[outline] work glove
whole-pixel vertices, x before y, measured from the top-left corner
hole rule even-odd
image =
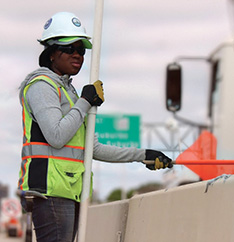
[[[99,106],[104,102],[104,98],[103,83],[99,80],[93,83],[94,84],[89,84],[84,86],[81,95],[81,97],[87,100],[91,105],[92,106]]]
[[[168,168],[172,168],[173,167],[172,160],[162,153],[162,152],[154,150],[147,149],[146,152],[146,160],[151,160],[155,162],[152,164],[147,164],[146,167],[151,170],[155,170],[168,167]]]

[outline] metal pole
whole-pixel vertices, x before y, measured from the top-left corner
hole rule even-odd
[[[176,160],[174,164],[179,165],[234,165],[234,160],[215,160],[209,159],[211,160],[206,159],[208,160],[192,160],[178,161]]]
[[[179,161],[177,160],[171,162],[175,165],[234,165],[234,160],[217,160],[208,159],[204,160],[184,160]],[[151,160],[143,160],[143,163],[148,164],[154,164],[155,161]]]
[[[81,196],[80,212],[79,219],[78,234],[77,238],[79,242],[85,242],[86,231],[88,208],[89,204],[90,190],[90,184],[92,165],[93,151],[93,147],[95,127],[95,120],[97,111],[97,107],[92,107],[88,114],[86,135],[86,139],[84,159],[85,171],[83,175],[83,188]],[[98,80],[99,78],[100,57],[101,43],[102,24],[104,0],[96,0],[95,13],[94,23],[93,40],[93,45],[91,61],[91,65],[90,78],[89,82],[92,83]]]

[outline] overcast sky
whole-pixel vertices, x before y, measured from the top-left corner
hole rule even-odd
[[[110,0],[105,2],[103,22],[102,47],[100,70],[100,78],[104,83],[105,97],[106,101],[98,111],[100,113],[111,113],[140,114],[143,122],[166,122],[171,115],[165,108],[165,71],[166,65],[180,55],[199,56],[208,56],[216,46],[230,38],[233,32],[232,15],[232,10],[228,0],[191,0],[166,0],[162,1],[156,0]],[[36,40],[40,38],[43,30],[44,23],[55,13],[61,11],[67,11],[75,13],[80,19],[88,32],[92,37],[94,14],[94,0],[38,1],[23,0],[19,1],[2,1],[0,12],[1,31],[0,60],[1,85],[0,96],[0,130],[1,136],[0,151],[1,155],[0,166],[0,183],[9,184],[12,192],[16,189],[19,169],[22,138],[21,121],[21,108],[18,101],[18,88],[21,82],[27,74],[38,67],[38,57],[42,49]],[[134,164],[128,165],[98,164],[94,162],[93,167],[95,173],[94,188],[100,193],[100,197],[104,197],[113,189],[120,185],[128,189],[150,181],[154,181],[158,179],[160,172],[153,173],[146,170],[142,164]],[[185,103],[180,114],[189,117],[195,118],[199,121],[204,121],[206,112],[208,79],[206,75],[190,67],[191,76],[196,77],[196,81],[189,81],[185,83],[186,89],[183,99]],[[79,94],[83,85],[89,82],[90,64],[90,53],[87,53],[83,70],[72,80]],[[153,144],[155,149],[160,148]],[[190,101],[196,101],[196,105]],[[143,141],[143,146],[147,142]]]

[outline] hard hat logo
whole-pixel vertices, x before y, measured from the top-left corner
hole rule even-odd
[[[72,20],[72,22],[76,27],[80,27],[81,25],[81,23],[78,18],[74,17]]]
[[[51,18],[45,23],[44,28],[45,30],[48,29],[52,22],[52,18]]]

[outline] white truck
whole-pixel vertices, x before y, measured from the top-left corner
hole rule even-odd
[[[208,57],[187,57],[185,56],[176,58],[176,61],[167,66],[166,95],[166,106],[168,110],[173,112],[175,118],[182,122],[196,126],[196,125],[202,130],[207,129],[214,135],[217,141],[216,158],[218,160],[234,160],[234,141],[233,143],[234,131],[233,126],[234,112],[233,108],[234,104],[234,44],[231,40],[218,46]],[[183,63],[188,62],[192,62],[194,61],[201,61],[206,63],[209,67],[209,78],[205,81],[210,84],[206,95],[207,101],[207,109],[206,113],[208,122],[201,124],[196,123],[186,114],[186,118],[177,115],[177,111],[181,110],[182,104],[183,85],[189,80],[183,79],[183,72],[185,69]],[[218,174],[225,173],[234,174],[234,169],[232,165],[228,166],[217,166]],[[190,109],[197,109],[196,104]],[[201,95],[199,92],[197,96]]]

